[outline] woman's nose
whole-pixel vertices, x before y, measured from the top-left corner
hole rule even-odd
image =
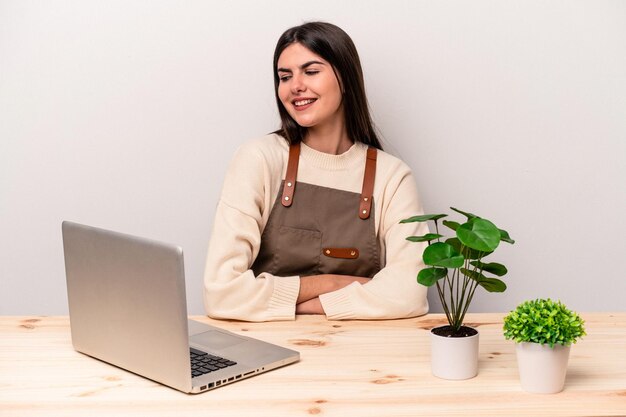
[[[294,94],[302,92],[306,90],[306,87],[303,79],[301,75],[293,75],[292,77],[291,90]]]

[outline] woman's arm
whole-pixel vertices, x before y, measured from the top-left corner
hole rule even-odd
[[[355,282],[358,282],[362,284],[367,282],[371,279],[362,277],[344,275],[330,274],[323,274],[319,275],[300,277],[300,288],[297,300],[297,304],[299,304],[318,297],[323,294],[339,290]]]
[[[270,136],[246,143],[237,150],[226,173],[220,199],[216,208],[214,224],[208,251],[204,279],[204,301],[207,314],[213,318],[253,321],[294,320],[295,307],[300,287],[299,276],[278,277],[268,273],[260,273],[257,277],[250,267],[259,252],[262,231],[266,223],[280,185],[281,171],[286,158],[287,148],[280,138]]]
[[[216,211],[215,222],[208,252],[204,278],[204,301],[207,314],[213,318],[252,321],[294,320],[295,306],[299,291],[300,280],[298,276],[278,277],[268,273],[261,273],[256,277],[250,266],[260,246],[260,231],[255,219],[228,205],[221,201]]]
[[[296,310],[296,314],[326,314],[318,297],[323,294],[339,290],[355,282],[362,284],[368,282],[370,278],[343,275],[328,274],[300,277],[300,289],[297,301]]]

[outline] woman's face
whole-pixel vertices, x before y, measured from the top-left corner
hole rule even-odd
[[[301,126],[309,128],[325,127],[335,123],[344,124],[344,118],[341,88],[332,66],[328,62],[299,43],[293,43],[283,50],[278,60],[277,69],[279,80],[278,95],[283,105],[292,118]]]

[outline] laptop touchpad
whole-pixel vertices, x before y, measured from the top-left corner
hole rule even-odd
[[[246,341],[247,340],[232,334],[229,334],[215,330],[211,330],[190,337],[191,342],[204,346],[210,349],[219,350],[227,348]]]

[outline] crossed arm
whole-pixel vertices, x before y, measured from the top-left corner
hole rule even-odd
[[[296,314],[325,314],[319,298],[320,295],[338,290],[347,286],[354,282],[358,282],[362,284],[371,280],[363,277],[343,275],[329,274],[321,274],[323,275],[306,276],[300,278],[300,289],[296,303]]]

